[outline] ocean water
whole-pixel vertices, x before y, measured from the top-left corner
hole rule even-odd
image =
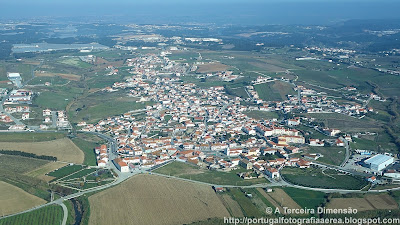
[[[400,7],[400,0],[367,0],[349,1],[339,0],[335,1],[327,0],[294,0],[290,1],[286,0],[244,1],[235,0],[229,1],[176,1],[151,1],[147,3],[132,1],[128,3],[124,1],[100,1],[88,0],[83,3],[73,0],[68,3],[57,3],[39,0],[34,3],[27,2],[23,4],[2,1],[0,9],[0,18],[6,19],[11,18],[43,18],[52,16],[63,17],[72,17],[83,22],[89,22],[87,18],[106,19],[118,22],[135,23],[188,23],[192,22],[203,23],[228,24],[258,25],[269,24],[329,24],[351,19],[377,19],[400,18],[398,11]]]

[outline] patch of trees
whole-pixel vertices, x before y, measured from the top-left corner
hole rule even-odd
[[[51,156],[41,155],[37,155],[33,153],[29,153],[20,151],[8,150],[0,150],[0,154],[11,155],[15,155],[24,157],[40,159],[45,160],[53,161],[57,161],[57,157]]]
[[[1,42],[0,45],[0,60],[9,58],[11,53],[12,45],[11,43],[7,42]]]

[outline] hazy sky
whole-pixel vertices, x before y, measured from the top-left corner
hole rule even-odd
[[[368,19],[391,18],[399,18],[400,0],[394,0],[112,0],[70,0],[66,1],[48,0],[0,0],[0,18],[22,18],[56,16],[87,16],[102,17],[109,16],[120,17],[127,22],[150,23],[204,22],[243,24],[286,24],[290,23],[317,24],[332,23],[349,19]]]

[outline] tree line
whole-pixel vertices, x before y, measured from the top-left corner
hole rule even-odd
[[[41,155],[37,155],[33,153],[29,153],[20,151],[8,150],[0,150],[0,154],[11,155],[15,155],[24,157],[40,159],[45,160],[53,161],[57,161],[57,157],[51,156]]]

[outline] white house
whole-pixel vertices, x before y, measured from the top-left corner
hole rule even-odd
[[[122,172],[129,172],[129,167],[127,163],[123,162],[121,158],[116,158],[118,159],[114,159],[113,161],[118,170],[120,170]]]
[[[278,170],[276,168],[268,167],[267,167],[265,171],[265,173],[268,177],[273,178],[279,178],[280,175],[279,174]]]

